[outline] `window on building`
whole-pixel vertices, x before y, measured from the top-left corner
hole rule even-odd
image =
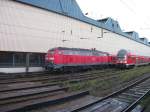
[[[0,52],[0,67],[25,67],[26,65],[26,57],[27,53],[10,52],[9,52]],[[30,61],[29,59],[30,66],[44,66],[45,62],[45,54],[35,53],[34,54],[30,54]]]
[[[114,27],[114,23],[112,23],[112,27]]]
[[[5,52],[0,52],[0,65],[1,67],[4,66],[2,67],[9,66],[13,66],[13,53]]]
[[[30,54],[30,61],[29,59],[30,66],[43,66],[45,61],[44,60],[44,54],[34,53],[35,54]]]
[[[14,66],[25,66],[26,64],[26,53],[15,53],[13,54],[14,60]]]

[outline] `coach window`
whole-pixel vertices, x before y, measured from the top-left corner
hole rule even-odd
[[[69,55],[73,55],[74,53],[75,52],[70,50],[68,53]]]
[[[93,56],[93,52],[90,52],[90,56]]]
[[[95,56],[98,56],[98,53],[97,52],[93,52],[94,57]]]
[[[82,51],[78,51],[78,53],[80,56],[84,55],[84,52]]]
[[[78,51],[78,55],[82,55],[83,54],[82,51]]]
[[[103,54],[101,53],[99,53],[99,56],[103,56]]]
[[[68,55],[68,50],[63,50],[63,54],[66,55]]]
[[[78,55],[78,51],[74,51],[74,55]]]
[[[91,52],[90,51],[86,51],[86,56],[91,56]]]

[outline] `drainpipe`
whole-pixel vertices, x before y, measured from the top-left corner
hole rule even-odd
[[[30,67],[29,63],[30,65],[29,59],[30,61],[30,53],[27,53],[26,56],[26,73],[30,72],[29,71],[29,65]]]
[[[15,67],[15,54],[13,54],[12,66]]]

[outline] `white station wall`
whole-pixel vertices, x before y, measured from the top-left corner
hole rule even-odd
[[[150,47],[147,46],[139,43],[132,40],[111,32],[102,29],[91,25],[86,23],[81,22],[77,20],[70,18],[51,12],[34,7],[19,3],[14,1],[8,0],[0,0],[0,51],[10,51],[33,52],[40,52],[42,53],[47,52],[48,49],[55,47],[63,47],[86,48],[95,48],[102,51],[106,51],[112,53],[112,54],[116,54],[119,49],[126,49],[132,51],[136,53],[141,53],[145,55],[150,56]],[[103,33],[103,38],[102,36],[102,31]],[[102,38],[98,38],[98,37],[102,37]]]

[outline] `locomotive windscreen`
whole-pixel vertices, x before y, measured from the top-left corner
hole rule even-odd
[[[49,49],[48,54],[53,55],[54,54],[54,50],[50,50]]]
[[[127,51],[125,50],[120,50],[117,55],[118,58],[123,58],[127,55]]]

